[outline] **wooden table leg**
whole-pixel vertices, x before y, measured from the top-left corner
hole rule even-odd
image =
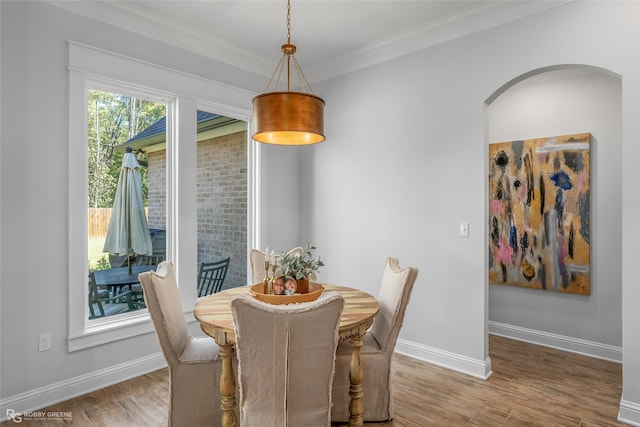
[[[233,371],[232,361],[233,349],[233,345],[229,344],[219,345],[220,355],[222,359],[221,376],[220,382],[221,402],[222,415],[221,426],[224,427],[236,427],[237,423],[235,412],[236,401],[235,398],[235,377]]]
[[[363,388],[362,384],[363,374],[360,355],[363,344],[363,340],[362,337],[354,337],[350,340],[352,347],[352,352],[350,370],[350,392],[349,392],[351,399],[349,407],[350,412],[349,427],[363,427],[363,404],[362,400],[363,392]]]

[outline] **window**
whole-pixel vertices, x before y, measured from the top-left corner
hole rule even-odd
[[[166,104],[130,95],[97,89],[90,87],[87,92],[88,214],[88,234],[89,306],[88,320],[95,320],[117,315],[125,314],[145,308],[142,288],[137,279],[139,273],[154,269],[157,264],[166,258],[166,209],[164,205],[166,198],[166,155],[156,156],[148,154],[158,145],[162,145],[162,153],[166,152]],[[162,136],[152,141],[146,138],[147,134]]]
[[[196,300],[198,243],[197,230],[197,195],[193,190],[197,184],[197,127],[194,119],[199,105],[206,105],[209,111],[245,122],[249,121],[250,111],[237,106],[250,106],[251,93],[188,74],[107,52],[70,41],[69,46],[70,69],[69,74],[69,248],[69,325],[68,348],[73,351],[154,331],[145,308],[89,320],[89,238],[90,162],[97,153],[91,149],[89,123],[96,127],[95,118],[90,122],[89,111],[98,118],[97,126],[107,118],[109,105],[88,108],[90,100],[98,95],[131,105],[133,98],[147,102],[151,109],[165,110],[165,141],[161,151],[165,154],[155,159],[151,159],[152,146],[139,147],[131,139],[137,135],[129,134],[124,139],[141,161],[147,160],[147,180],[158,179],[162,181],[160,193],[155,194],[147,187],[148,222],[151,229],[164,229],[165,257],[175,263],[183,307],[187,315],[192,310]],[[260,148],[247,138],[247,207],[247,244],[254,242],[259,231],[257,183]],[[163,200],[164,206],[158,217],[151,211],[155,195]],[[165,168],[160,176],[151,176],[163,168],[153,169],[153,160]],[[127,147],[119,147],[113,161],[118,162],[119,150]],[[97,205],[107,204],[108,196]],[[91,194],[92,199],[99,199],[98,195]]]
[[[219,285],[221,289],[247,284],[247,178],[247,123],[198,108],[197,118],[197,181],[196,185],[197,199],[197,248],[198,272],[202,263],[208,264],[211,269],[215,264],[229,258],[229,264],[224,275],[224,281]]]

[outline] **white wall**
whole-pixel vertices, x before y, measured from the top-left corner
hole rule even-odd
[[[611,346],[618,349],[614,359],[621,361],[622,331],[622,194],[622,102],[620,78],[603,72],[581,68],[545,72],[517,83],[492,102],[488,110],[489,143],[588,132],[592,134],[591,155],[591,295],[560,294],[499,285],[489,287],[489,320],[500,323],[498,330],[509,332],[511,326],[556,334]]]
[[[401,333],[400,350],[437,363],[479,373],[482,366],[489,367],[486,338],[488,287],[486,280],[486,140],[485,101],[512,79],[540,68],[564,64],[581,64],[603,68],[622,76],[622,142],[616,163],[602,154],[609,137],[598,137],[595,177],[603,177],[600,192],[622,193],[624,242],[611,252],[600,243],[611,243],[600,225],[595,230],[600,240],[593,251],[597,289],[612,271],[612,280],[622,282],[624,366],[623,416],[640,424],[640,411],[634,402],[640,403],[640,346],[637,309],[638,285],[632,271],[638,262],[638,249],[631,243],[637,240],[638,175],[631,159],[637,159],[639,71],[638,2],[574,2],[509,24],[328,81],[314,87],[326,100],[327,140],[302,159],[303,214],[301,220],[303,237],[317,244],[328,265],[322,273],[322,280],[353,285],[377,293],[385,255],[398,256],[403,264],[417,266],[420,271]],[[570,329],[560,325],[528,324],[532,327],[548,327],[557,334],[571,334],[619,346],[621,332],[605,337],[608,332],[616,330],[616,313],[610,313],[590,336],[577,326],[579,319],[572,319]],[[620,289],[613,292],[589,303],[591,322],[606,310],[619,308]],[[614,218],[615,207],[603,207],[609,196],[601,195],[593,218],[603,222]],[[470,237],[457,236],[458,222],[470,222]],[[561,297],[559,301],[573,307],[571,313],[580,312],[571,298]],[[616,185],[621,176],[628,188],[624,193]]]

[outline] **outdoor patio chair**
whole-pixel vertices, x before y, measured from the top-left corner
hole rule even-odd
[[[230,257],[222,260],[208,263],[201,263],[198,276],[198,297],[202,297],[214,293],[219,292],[222,288],[228,269],[230,261]]]
[[[136,283],[131,285],[131,298],[134,305],[136,309],[142,309],[146,308],[146,304],[144,298],[144,293],[142,285],[140,283]]]
[[[132,265],[152,266],[155,267],[161,262],[165,260],[165,256],[160,254],[155,254],[151,255],[137,255],[135,260]]]
[[[97,286],[94,273],[92,271],[89,275],[89,292],[88,296],[89,312],[89,319],[108,316],[135,309],[136,307],[132,297],[132,291],[121,292],[113,295],[107,289],[102,289]],[[96,307],[98,313],[96,315]]]
[[[149,266],[149,271],[150,271],[156,268],[158,264],[165,260],[165,255],[155,255],[147,256],[137,255],[132,265],[139,266]],[[143,289],[140,283],[128,285],[125,286],[131,291],[131,297],[136,309],[142,309],[146,308],[143,293]]]

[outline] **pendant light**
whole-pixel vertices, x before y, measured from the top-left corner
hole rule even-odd
[[[313,94],[310,86],[295,56],[296,46],[291,43],[291,28],[290,24],[291,12],[290,0],[287,0],[287,43],[281,46],[282,55],[276,68],[263,93],[253,98],[253,139],[263,143],[283,145],[306,145],[318,143],[324,141],[324,100]],[[291,91],[291,68],[292,62],[301,87],[301,92]],[[287,91],[277,91],[279,80],[285,66],[287,74]]]

